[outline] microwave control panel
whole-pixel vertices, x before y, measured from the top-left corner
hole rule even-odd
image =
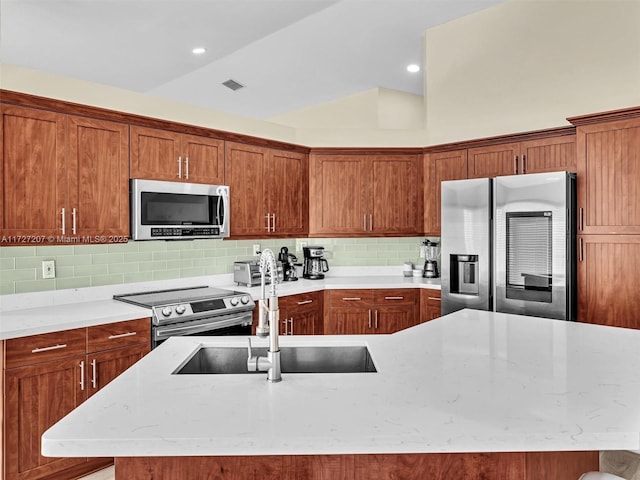
[[[153,227],[151,230],[151,237],[168,237],[211,236],[215,236],[220,234],[220,230],[219,227],[192,227],[188,228],[176,227]]]

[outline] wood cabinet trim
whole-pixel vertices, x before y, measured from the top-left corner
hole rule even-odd
[[[570,123],[576,126],[588,125],[589,124],[607,122],[611,121],[631,119],[631,118],[640,117],[640,106],[613,110],[579,116],[569,117],[567,119]]]

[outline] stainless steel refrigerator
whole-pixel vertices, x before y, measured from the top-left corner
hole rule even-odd
[[[577,308],[576,285],[575,174],[566,172],[554,172],[442,182],[441,206],[442,210],[441,251],[442,315],[466,308],[511,313],[568,320],[575,320]]]

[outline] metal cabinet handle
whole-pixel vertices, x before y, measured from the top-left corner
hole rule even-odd
[[[267,224],[266,228],[267,232],[270,232],[270,215],[268,212],[265,216],[266,220],[267,220]]]
[[[75,236],[77,229],[76,230],[77,221],[77,212],[76,208],[73,208],[72,211],[72,234],[74,234]]]
[[[361,297],[343,297],[342,300],[345,301],[360,301],[361,299]]]
[[[521,173],[524,174],[526,173],[526,155],[523,154],[521,160]]]
[[[290,324],[290,331],[289,335],[294,335],[294,325],[293,318],[292,316],[289,320]]]
[[[85,364],[84,360],[80,362],[80,388],[83,392],[85,388]]]
[[[61,220],[62,224],[61,229],[62,234],[65,235],[66,231],[65,225],[66,221],[65,220],[65,209],[63,206],[61,209]]]
[[[373,230],[372,215],[373,214],[369,214],[369,231],[372,231]]]
[[[313,303],[313,300],[304,300],[306,301],[300,301],[296,303],[299,305],[303,305]]]
[[[378,310],[375,310],[375,329],[378,329]]]
[[[367,223],[366,214],[364,214],[363,217],[363,230],[366,231],[367,231]]]
[[[274,212],[272,215],[272,232],[275,232],[276,230],[276,216]]]
[[[579,227],[580,231],[583,231],[584,229],[584,212],[583,207],[580,207],[579,210]]]
[[[289,320],[285,319],[282,321],[283,325],[283,335],[288,335],[288,321]]]
[[[189,158],[188,155],[185,159],[185,179],[189,179]]]
[[[405,298],[402,296],[384,296],[385,300],[402,300]]]
[[[579,261],[582,262],[584,261],[583,241],[583,240],[581,237],[579,240]]]
[[[109,335],[108,339],[110,340],[115,339],[133,336],[137,335],[137,332],[135,331],[131,332],[130,332],[119,334]]]
[[[428,300],[439,301],[441,301],[441,298],[437,297],[427,297]]]
[[[31,350],[31,353],[38,353],[55,350],[65,348],[67,347],[67,344],[59,344],[55,345],[46,347],[42,347],[36,348]]]
[[[372,327],[372,313],[370,309],[368,312],[368,326],[370,330]]]
[[[92,370],[92,374],[91,385],[93,389],[97,389],[97,363],[96,359],[91,360]]]
[[[517,165],[518,156],[516,155],[515,154],[513,161],[514,171],[514,175],[517,175],[518,172]]]

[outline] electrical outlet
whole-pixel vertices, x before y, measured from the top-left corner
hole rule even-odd
[[[299,238],[296,242],[296,251],[302,251],[303,247],[306,247],[308,244],[308,242],[303,240],[299,240]]]
[[[253,244],[253,255],[256,256],[260,255],[261,251],[260,246],[260,244]]]
[[[43,279],[50,279],[55,278],[55,261],[53,260],[49,260],[45,261],[42,261],[42,273]]]

